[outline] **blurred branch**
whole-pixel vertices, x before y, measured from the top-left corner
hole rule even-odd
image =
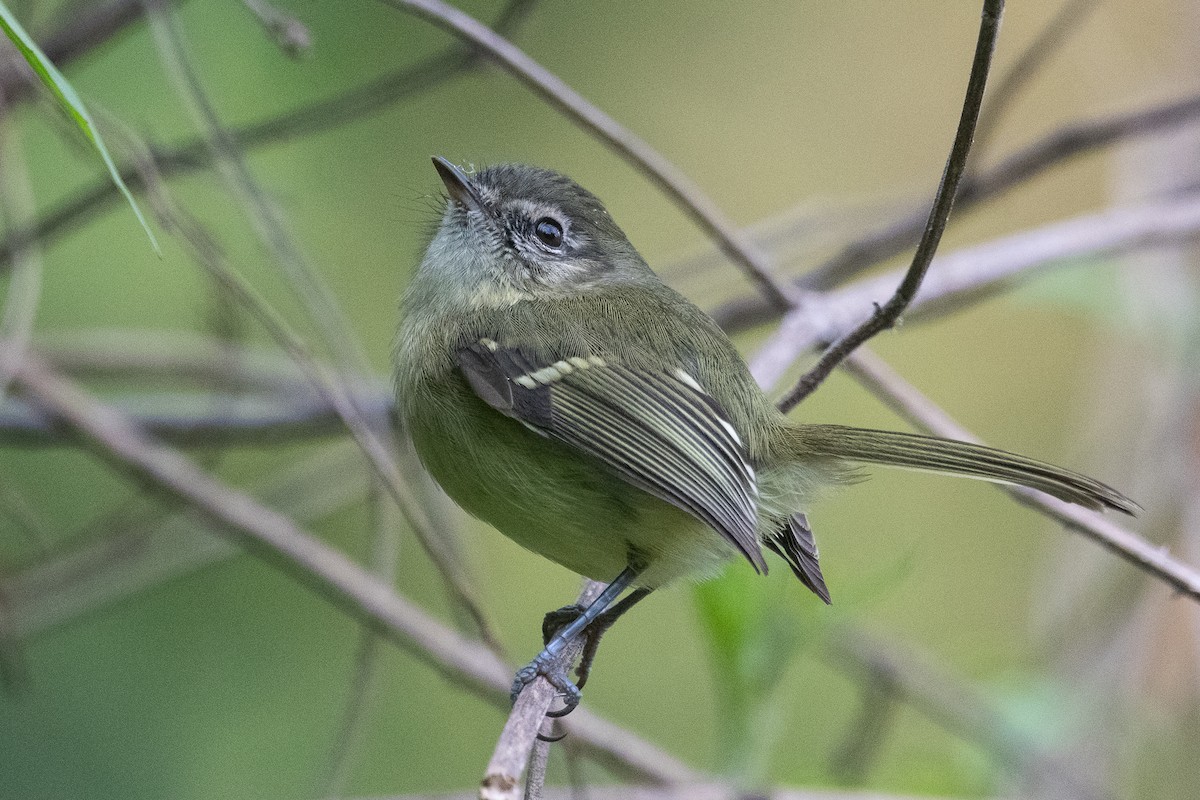
[[[357,564],[296,526],[289,518],[263,506],[244,493],[222,483],[200,469],[180,453],[153,440],[123,416],[96,401],[32,354],[24,363],[16,381],[31,398],[51,412],[107,460],[128,471],[150,487],[210,518],[236,541],[402,647],[452,681],[500,707],[507,705],[513,670],[479,641],[472,641],[435,620]],[[580,708],[564,724],[590,756],[634,780],[657,783],[698,780],[697,774],[651,744]]]
[[[1067,527],[1092,539],[1151,576],[1171,586],[1178,592],[1195,601],[1200,601],[1200,571],[1173,558],[1164,547],[1156,546],[1114,523],[1103,515],[1020,486],[1000,486],[1018,502],[1057,520]],[[846,363],[846,368],[871,391],[919,428],[942,437],[975,442],[980,441],[880,360],[863,350]]]
[[[876,791],[859,791],[828,789],[795,789],[787,788],[755,789],[752,793],[726,784],[686,782],[665,786],[647,786],[631,785],[596,787],[589,785],[585,796],[588,800],[928,800],[916,796],[894,794]],[[376,796],[369,800],[476,800],[478,794],[457,794]],[[580,800],[581,795],[572,788],[550,788],[543,791],[542,800]],[[1019,800],[1018,795],[1005,795],[1006,800]],[[951,796],[937,795],[942,800],[956,800]],[[362,798],[349,800],[368,800]]]
[[[776,404],[785,414],[807,397],[858,347],[877,334],[895,325],[916,294],[932,261],[953,206],[959,182],[966,165],[999,31],[1004,5],[1003,0],[984,0],[979,34],[959,123],[943,175],[936,192],[924,231],[911,264],[891,298],[882,306],[876,306],[874,314],[831,344],[819,359]]]
[[[757,286],[765,302],[781,312],[792,305],[787,292],[776,283],[767,258],[732,223],[717,206],[687,175],[638,136],[592,104],[552,72],[540,65],[508,40],[463,12],[438,0],[378,0],[383,4],[415,14],[457,37],[481,47],[498,64],[538,96],[612,149],[646,176],[704,231],[708,234]]]
[[[861,785],[867,782],[869,774],[895,724],[896,713],[907,699],[899,687],[892,670],[882,668],[878,659],[859,658],[855,664],[863,674],[860,689],[859,713],[855,721],[831,757],[830,771],[842,785]],[[835,642],[834,649],[845,649],[844,643],[840,646]],[[844,673],[846,665],[839,664]]]
[[[906,323],[930,314],[940,314],[963,308],[1017,280],[1029,277],[1037,270],[1066,266],[1076,259],[1183,241],[1200,235],[1200,193],[1182,195],[1127,208],[1115,208],[1026,231],[938,257],[905,316]],[[761,386],[771,387],[800,355],[841,335],[868,314],[873,305],[896,285],[897,275],[893,272],[808,299],[803,310],[791,311],[751,361],[751,370]]]
[[[38,43],[42,52],[60,69],[100,45],[106,43],[140,17],[143,11],[141,0],[115,0],[107,3],[94,5],[70,15],[62,27]],[[28,99],[40,84],[28,66],[22,60],[0,59],[0,94],[10,105]]]
[[[1052,57],[1082,25],[1099,5],[1099,0],[1065,0],[1051,19],[1015,60],[1012,66],[996,80],[982,108],[971,155],[968,160],[968,171],[973,171],[973,166],[987,150],[1000,122],[1023,90]]]
[[[384,643],[375,631],[365,628],[360,631],[349,689],[342,713],[342,720],[335,735],[326,775],[317,797],[328,798],[341,798],[345,796],[357,753],[361,746],[380,689],[380,656]],[[386,493],[375,480],[368,499],[373,518],[371,526],[374,532],[370,569],[384,583],[394,586],[396,568],[399,558],[399,520],[395,518],[395,505],[387,501]]]
[[[6,343],[0,351],[0,405],[4,402],[12,378],[29,347],[42,291],[43,264],[39,245],[35,242],[14,251],[13,262],[0,316],[0,339]],[[17,132],[12,124],[5,96],[0,92],[0,219],[6,231],[25,227],[34,214],[35,203]]]
[[[180,96],[213,157],[218,172],[232,197],[240,204],[258,238],[284,277],[285,283],[317,325],[326,345],[340,363],[341,369],[365,370],[368,363],[353,335],[350,323],[327,284],[307,260],[290,233],[280,212],[254,177],[237,142],[221,121],[189,57],[177,17],[163,0],[143,0],[147,4],[149,27],[166,74],[177,87]]]
[[[1018,773],[1032,773],[1041,785],[1032,787],[1031,796],[1099,800],[1110,797],[1110,793],[1084,779],[1079,768],[1067,758],[1041,747],[1035,738],[1023,732],[976,688],[940,665],[856,629],[844,628],[839,635],[831,636],[829,658],[837,666],[861,673],[866,699],[884,692],[894,702],[903,702],[956,736],[978,744],[989,753],[999,758],[1007,768]],[[864,708],[866,716],[881,710]],[[866,735],[879,736],[879,730],[871,730]]]
[[[35,346],[42,358],[57,368],[75,377],[141,381],[150,384],[157,382],[176,391],[188,386],[200,386],[206,389],[253,390],[283,394],[311,389],[306,376],[294,361],[274,351],[248,346],[185,330],[81,329],[65,334],[41,333]]]
[[[241,0],[247,9],[254,15],[274,43],[290,58],[302,58],[309,54],[312,44],[311,32],[299,19],[280,10],[264,0]]]
[[[994,166],[967,177],[963,182],[959,196],[960,213],[980,201],[996,196],[1066,159],[1123,139],[1191,121],[1200,113],[1200,95],[1182,101],[1132,113],[1066,126],[1002,160]],[[915,240],[922,228],[919,211],[849,246],[841,253],[800,280],[805,288],[818,289],[839,283],[870,266],[897,254]]]
[[[26,565],[6,572],[1,586],[11,602],[15,636],[27,640],[171,581],[232,558],[242,552],[205,519],[187,507],[149,525],[112,529],[101,538],[62,544]],[[283,469],[257,479],[249,491],[266,506],[285,509],[294,522],[316,521],[363,499],[371,476],[353,444],[345,441],[325,448],[314,455],[286,465]]]
[[[1154,133],[1193,121],[1200,115],[1200,98],[1200,94],[1178,101],[1131,113],[1109,116],[1065,126],[1002,160],[992,168],[964,176],[956,201],[959,216],[978,203],[993,198],[1014,187],[1071,158],[1132,137]],[[916,241],[924,227],[926,213],[923,206],[850,244],[794,284],[801,289],[822,290],[841,283],[862,271],[897,255]],[[753,297],[727,303],[713,311],[713,318],[728,331],[740,331],[774,318],[777,313],[759,298]]]
[[[435,87],[479,62],[481,56],[477,48],[450,47],[443,53],[387,74],[362,86],[260,122],[233,129],[230,136],[242,147],[250,148],[283,143],[297,137],[310,135],[350,123],[409,96]],[[9,262],[14,249],[26,242],[37,240],[46,245],[108,208],[120,196],[109,181],[98,182],[53,207],[33,227],[11,232],[0,243],[0,274]],[[201,137],[167,149],[151,148],[148,155],[159,178],[166,178],[205,168],[211,164],[213,155]],[[511,0],[496,21],[496,30],[513,30],[523,19],[535,0]],[[122,167],[121,176],[132,189],[145,189],[144,173],[136,164]],[[140,12],[141,0],[136,4]]]
[[[334,406],[307,386],[306,391],[288,396],[260,396],[219,392],[184,392],[141,393],[112,398],[108,402],[157,437],[176,445],[213,447],[293,444],[304,439],[342,435],[346,432],[345,423]],[[17,447],[44,447],[76,444],[75,438],[43,410],[16,398],[0,404],[0,445]],[[358,391],[351,396],[364,414],[381,417],[392,412],[394,402],[389,389],[381,385],[371,391]]]

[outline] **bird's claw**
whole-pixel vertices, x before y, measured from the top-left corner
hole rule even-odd
[[[540,676],[546,679],[560,694],[565,705],[564,709],[546,714],[553,717],[561,717],[571,712],[581,701],[581,691],[568,677],[564,669],[554,664],[553,659],[545,658],[540,654],[535,659],[516,673],[511,692],[511,699],[514,704],[524,688]]]

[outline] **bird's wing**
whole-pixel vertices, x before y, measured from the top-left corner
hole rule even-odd
[[[458,364],[476,394],[490,406],[535,431],[597,458],[629,483],[697,517],[728,539],[759,572],[767,572],[756,530],[756,475],[746,456],[745,446],[723,410],[695,379],[681,369],[658,371],[631,368],[592,354],[542,364],[516,348],[507,348],[487,338],[458,351]]]

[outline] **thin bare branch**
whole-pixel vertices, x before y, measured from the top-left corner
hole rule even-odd
[[[352,772],[356,755],[361,746],[379,688],[380,654],[384,643],[376,632],[365,628],[360,632],[353,673],[340,724],[334,738],[329,764],[320,796],[328,798],[342,798]],[[395,518],[395,506],[387,501],[387,494],[376,481],[368,499],[373,518],[372,528],[374,533],[370,569],[384,583],[394,585],[399,553],[399,520]]]
[[[1066,267],[1086,257],[1092,258],[1188,240],[1200,236],[1200,194],[1193,193],[1077,217],[956,251],[936,258],[904,318],[910,322],[962,309],[1018,281],[1029,279],[1048,269]],[[791,311],[751,361],[751,371],[761,386],[772,387],[801,354],[843,335],[898,283],[898,273],[892,272],[827,293],[811,296],[802,311]]]
[[[168,582],[236,557],[241,551],[218,531],[210,521],[187,507],[151,524],[118,529],[104,536],[60,545],[43,557],[4,576],[4,588],[12,604],[14,635],[26,640],[71,623]],[[307,524],[364,500],[371,476],[352,442],[344,441],[255,481],[248,491],[267,507],[286,509],[290,519]]]
[[[551,742],[540,737],[533,746],[524,795],[524,800],[543,800],[544,795],[546,774],[548,766]],[[543,720],[542,731],[548,731],[553,727],[551,719]]]
[[[365,371],[368,361],[351,333],[352,327],[328,285],[303,254],[289,231],[280,211],[254,177],[237,142],[221,121],[190,59],[177,16],[163,0],[143,0],[147,3],[149,27],[166,74],[178,88],[178,92],[212,154],[219,173],[233,198],[239,203],[261,242],[310,317],[315,321],[324,341],[343,370]]]
[[[515,701],[497,742],[481,783],[480,800],[517,800],[521,797],[520,778],[525,771],[538,736],[557,691],[544,677],[539,677],[525,687]],[[555,664],[565,671],[580,655],[584,642],[583,637],[578,637],[555,659]],[[586,607],[604,590],[605,584],[588,580],[577,602]]]
[[[1154,545],[1118,525],[1099,513],[1048,496],[1034,490],[1016,486],[1000,487],[1022,504],[1038,510],[1069,528],[1097,542],[1151,576],[1168,584],[1180,593],[1195,601],[1200,601],[1200,571],[1173,558],[1166,548]],[[922,429],[943,437],[968,441],[979,441],[878,358],[861,350],[844,366],[861,382],[890,406]]]
[[[383,4],[414,13],[453,35],[480,47],[511,75],[548,103],[606,144],[645,174],[703,230],[717,242],[720,247],[756,285],[767,302],[781,311],[792,306],[787,292],[775,282],[768,260],[732,223],[711,199],[683,172],[646,142],[588,101],[556,75],[539,64],[509,41],[465,13],[438,0],[378,0]]]
[[[1000,161],[993,167],[963,178],[956,201],[957,219],[976,205],[996,197],[1075,157],[1134,137],[1158,133],[1195,121],[1200,114],[1200,93],[1177,101],[1133,112],[1108,116],[1067,125]],[[795,283],[797,290],[820,291],[840,284],[867,269],[897,255],[917,241],[928,217],[923,207],[914,209],[900,218],[850,244]],[[758,297],[748,297],[727,303],[712,312],[712,317],[729,332],[741,331],[775,318],[778,313]]]
[[[35,347],[43,358],[57,368],[75,377],[92,377],[166,387],[177,390],[199,387],[218,390],[257,391],[282,394],[309,389],[308,380],[296,363],[275,350],[245,345],[188,330],[89,328],[56,333],[48,332],[38,335]]]
[[[113,399],[112,404],[156,436],[175,445],[211,448],[226,445],[289,445],[305,439],[343,435],[346,431],[345,422],[333,404],[306,385],[303,390],[287,397],[220,392],[172,392],[144,393]],[[14,447],[60,447],[77,443],[70,434],[58,428],[50,416],[17,398],[0,404],[0,445]],[[364,414],[385,419],[394,405],[390,390],[380,383],[372,390],[355,392],[351,397]]]
[[[452,681],[499,706],[507,705],[512,669],[482,644],[446,627],[339,552],[298,528],[289,518],[263,506],[244,493],[219,482],[176,451],[151,439],[124,417],[98,402],[31,354],[16,379],[25,392],[88,442],[101,456],[137,476],[149,486],[207,516],[242,545],[402,647]],[[563,724],[590,756],[613,767],[617,773],[641,782],[664,783],[699,780],[699,775],[650,743],[580,708]]]
[[[959,181],[965,168],[999,31],[1004,4],[1003,0],[984,0],[979,36],[959,124],[943,176],[936,193],[925,230],[911,264],[899,286],[890,299],[864,322],[831,345],[817,362],[777,404],[786,413],[815,390],[841,362],[859,346],[878,333],[893,326],[915,296],[936,251],[953,205]]]

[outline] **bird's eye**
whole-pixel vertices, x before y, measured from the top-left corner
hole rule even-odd
[[[548,247],[556,249],[562,247],[564,233],[562,225],[555,219],[548,217],[542,217],[537,220],[534,226],[534,230],[537,237],[541,243]]]

